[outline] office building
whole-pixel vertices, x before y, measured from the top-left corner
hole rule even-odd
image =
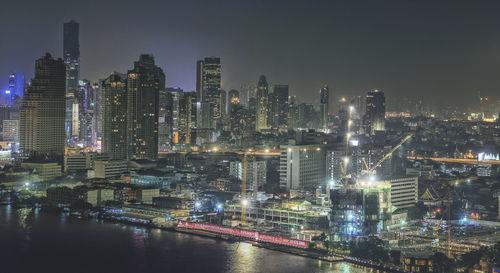
[[[79,143],[83,145],[83,147],[89,147],[93,146],[95,138],[94,123],[94,105],[95,107],[94,98],[94,90],[92,84],[87,80],[81,80],[77,91],[75,95],[78,102],[78,126],[79,132],[78,139]]]
[[[288,124],[289,102],[288,103],[289,95],[289,85],[274,85],[273,90],[273,97],[274,101],[273,108],[271,109],[273,117],[273,126],[281,130],[285,130],[288,128]]]
[[[153,56],[142,54],[138,61],[134,63],[134,68],[128,71],[127,90],[127,125],[128,133],[127,137],[128,145],[128,158],[135,159],[156,159],[158,151],[158,121],[159,99],[159,92],[165,88],[165,75],[162,69],[155,65]]]
[[[102,143],[102,151],[107,154],[108,154],[111,159],[123,159],[127,157],[127,91],[127,75],[118,73],[114,73],[101,82],[102,95],[103,101],[103,123],[102,128],[103,132]]]
[[[260,131],[268,129],[268,96],[269,98],[268,89],[268,84],[265,76],[261,75],[259,79],[256,91],[256,131],[260,132]]]
[[[326,185],[325,168],[325,150],[323,145],[295,145],[294,144],[281,146],[280,165],[279,174],[280,172],[280,187],[287,190],[311,190],[322,185]]]
[[[63,57],[66,68],[66,132],[68,140],[75,136],[78,136],[78,131],[72,128],[78,125],[78,119],[74,120],[74,104],[77,104],[75,94],[77,91],[79,83],[80,61],[79,31],[79,23],[72,20],[70,22],[64,23],[63,30]]]
[[[202,102],[206,102],[210,104],[212,108],[212,118],[215,123],[221,118],[223,112],[221,102],[221,66],[220,57],[212,56],[208,57],[205,57],[203,63],[203,69],[202,98]]]
[[[387,181],[391,186],[391,199],[392,205],[399,209],[413,207],[418,201],[418,177],[403,177],[399,178],[391,178]]]
[[[64,128],[65,114],[65,97],[66,75],[66,68],[62,59],[54,60],[51,55],[47,53],[43,58],[37,60],[35,64],[35,76],[32,80],[24,96],[20,111],[20,127],[19,131],[20,139],[20,148],[24,153],[63,154],[65,143],[65,132]]]
[[[196,134],[195,136],[196,129],[197,113],[197,109],[196,92],[182,92],[179,101],[179,113],[178,136],[177,143],[184,144],[194,144],[196,139]]]
[[[203,94],[203,87],[204,67],[204,60],[198,60],[196,64],[196,91],[197,99],[199,102],[203,102],[204,101]]]
[[[365,118],[366,132],[372,135],[377,131],[385,131],[385,111],[386,113],[385,104],[385,97],[383,92],[377,89],[369,91],[366,96],[366,111]]]
[[[246,163],[246,185],[247,189],[255,192],[262,189],[267,180],[266,175],[267,172],[266,161],[254,161],[248,160]],[[230,161],[230,170],[229,175],[233,177],[237,178],[241,180],[243,179],[243,165],[241,161]]]
[[[19,141],[19,120],[3,120],[3,125],[2,130],[3,140],[6,141],[10,141],[15,142]]]

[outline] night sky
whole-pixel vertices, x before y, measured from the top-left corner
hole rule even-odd
[[[301,101],[314,102],[319,100],[318,90],[326,82],[336,94],[357,95],[374,88],[384,89],[388,98],[407,96],[422,98],[427,101],[466,104],[476,99],[478,90],[492,100],[500,99],[500,1],[353,1],[288,1],[266,0],[261,1],[225,0],[174,1],[156,0],[112,1],[82,0],[39,1],[12,0],[3,2],[0,11],[0,87],[6,87],[9,73],[13,71],[24,73],[31,79],[34,68],[34,61],[48,51],[58,57],[62,56],[62,24],[74,18],[80,25],[81,77],[94,81],[104,78],[112,71],[126,72],[141,53],[151,53],[166,72],[168,86],[178,86],[186,90],[195,90],[195,62],[204,56],[215,55],[222,57],[222,80],[224,90],[257,83],[259,74],[266,75],[270,84],[289,84],[291,94],[297,95]]]

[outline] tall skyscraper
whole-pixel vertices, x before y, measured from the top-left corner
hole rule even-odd
[[[265,76],[261,75],[259,79],[256,91],[256,131],[260,131],[268,129],[268,98],[269,94],[268,93],[268,84]]]
[[[79,131],[79,138],[78,136],[79,143],[83,144],[84,147],[89,147],[93,145],[94,141],[94,101],[94,92],[92,84],[87,80],[81,80],[79,84],[79,88],[75,94],[78,102],[78,115],[79,123],[78,127]]]
[[[108,155],[112,159],[122,159],[127,158],[127,92],[127,75],[118,73],[115,72],[101,82],[102,97],[103,101],[103,123],[102,127],[103,131],[102,144],[102,151]]]
[[[138,61],[134,63],[134,68],[128,71],[127,90],[127,124],[128,134],[127,138],[128,144],[128,157],[132,159],[156,159],[158,152],[158,126],[159,96],[160,90],[165,89],[165,75],[162,69],[155,65],[153,56],[142,54]]]
[[[160,151],[166,150],[172,138],[172,127],[173,121],[172,117],[173,105],[173,95],[169,92],[168,88],[165,90],[160,90],[159,99],[159,130],[158,135],[159,147]]]
[[[281,130],[287,129],[288,125],[288,120],[289,104],[288,100],[289,96],[289,85],[274,85],[273,91],[274,93],[274,99],[275,101],[273,109],[272,108],[274,119],[274,126]]]
[[[62,155],[65,147],[65,132],[64,128],[65,118],[65,104],[66,70],[65,64],[62,59],[54,60],[48,52],[43,58],[38,59],[35,63],[35,76],[32,80],[24,96],[20,111],[20,149],[26,154],[40,153],[41,154],[58,154]]]
[[[385,111],[386,113],[385,104],[385,97],[383,92],[377,89],[368,92],[366,96],[366,107],[365,122],[368,133],[372,135],[377,131],[385,131]]]
[[[75,107],[75,94],[77,91],[79,83],[80,59],[79,36],[79,23],[72,20],[70,22],[64,23],[63,30],[63,56],[66,67],[66,129],[67,139],[70,139],[79,132],[72,127],[78,126],[78,123],[74,123],[75,117],[74,113]],[[78,117],[76,117],[76,121],[78,122]]]
[[[196,139],[195,133],[196,125],[197,105],[196,96],[196,92],[182,92],[179,101],[179,115],[178,138],[178,143],[183,144],[194,144]]]
[[[203,87],[204,67],[204,60],[198,60],[196,64],[196,92],[197,98],[199,102],[203,102],[204,101],[203,94]]]
[[[211,56],[211,57],[204,57],[203,74],[203,85],[202,94],[203,102],[210,103],[213,109],[213,118],[216,122],[220,118],[222,113],[221,102],[221,66],[220,57]]]
[[[13,106],[16,106],[16,99],[18,100],[22,99],[24,92],[25,83],[24,79],[24,75],[20,73],[12,73],[9,75],[9,79],[8,83],[9,85],[8,90],[6,90],[4,95],[5,97],[5,103],[2,104]]]
[[[326,130],[328,126],[329,103],[329,89],[327,85],[325,85],[320,91],[320,108],[321,122],[321,126],[323,130]]]

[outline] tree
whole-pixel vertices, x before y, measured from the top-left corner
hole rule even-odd
[[[429,257],[430,261],[432,262],[433,272],[440,273],[444,273],[453,272],[454,265],[454,261],[446,256],[446,255],[440,252],[435,252],[434,254]]]
[[[417,202],[414,206],[408,209],[408,218],[412,220],[417,220],[421,219],[426,215],[428,211],[428,207],[422,202]]]

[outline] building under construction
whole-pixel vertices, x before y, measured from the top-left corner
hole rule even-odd
[[[391,201],[391,184],[384,182],[366,182],[366,185],[362,186],[345,187],[331,190],[330,195],[332,206],[330,221],[330,227],[331,233],[336,240],[347,240],[362,236],[367,236],[371,234],[377,234],[386,227],[386,222],[391,219],[393,209]]]

